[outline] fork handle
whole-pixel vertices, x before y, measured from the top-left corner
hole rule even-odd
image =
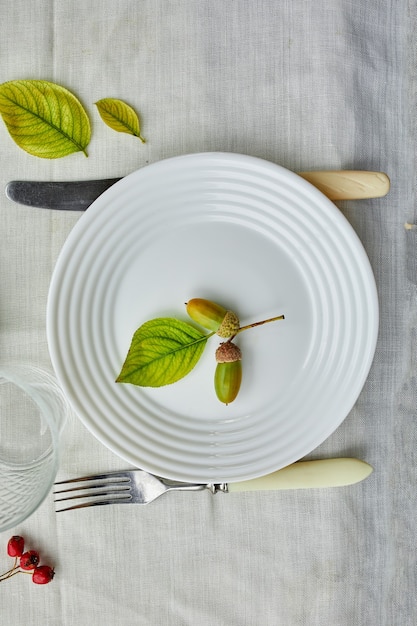
[[[363,480],[372,473],[373,468],[365,462],[354,458],[335,458],[313,461],[301,461],[288,466],[274,473],[255,479],[234,483],[228,483],[228,492],[236,492],[266,490],[279,490],[336,487],[353,484]]]

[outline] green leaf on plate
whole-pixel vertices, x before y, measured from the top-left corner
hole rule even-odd
[[[139,118],[135,110],[122,100],[111,98],[104,98],[95,103],[98,109],[100,115],[103,120],[109,127],[118,132],[124,132],[136,136],[145,144],[145,140],[140,133],[140,125]]]
[[[156,318],[145,323],[135,332],[125,361],[116,382],[127,383],[145,387],[158,387],[174,383],[188,374],[195,367],[203,352],[207,341],[214,333],[206,335],[188,323],[172,318]]]
[[[0,113],[12,138],[18,146],[30,154],[38,157],[52,159],[63,157],[81,150],[87,157],[86,149],[91,137],[90,121],[85,110],[79,101],[72,93],[62,86],[43,80],[16,80],[0,84]]]

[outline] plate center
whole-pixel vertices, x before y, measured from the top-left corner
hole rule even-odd
[[[216,336],[209,339],[202,357],[192,372],[184,379],[172,385],[155,389],[137,388],[138,402],[144,397],[163,410],[204,420],[235,419],[242,415],[249,415],[268,405],[284,402],[293,387],[310,345],[312,329],[312,309],[302,276],[294,263],[290,263],[275,240],[235,222],[201,221],[181,226],[169,232],[161,228],[151,246],[138,247],[137,252],[127,262],[114,299],[114,309],[107,311],[119,354],[119,361],[114,368],[120,368],[126,355],[134,332],[141,324],[155,317],[171,316],[193,323],[186,314],[185,303],[192,297],[208,298],[236,311],[243,325],[284,313],[285,319],[242,332],[235,340],[243,352],[243,378],[241,391],[233,404],[226,407],[220,404],[215,395],[213,380],[215,365],[214,351],[222,340]]]

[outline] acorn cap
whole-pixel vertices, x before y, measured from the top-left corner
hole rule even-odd
[[[215,355],[217,363],[231,363],[242,360],[242,354],[240,348],[236,345],[230,341],[220,344],[216,351]]]
[[[225,315],[220,325],[217,330],[217,335],[223,338],[227,338],[231,337],[236,334],[240,327],[240,321],[237,315],[232,310],[228,310]]]

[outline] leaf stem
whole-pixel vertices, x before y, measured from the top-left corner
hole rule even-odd
[[[276,321],[285,319],[285,315],[281,315],[279,316],[273,317],[268,319],[253,323],[240,327],[234,336],[246,330],[268,323]]]

